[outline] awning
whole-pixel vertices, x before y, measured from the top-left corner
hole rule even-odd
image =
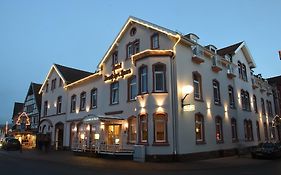
[[[82,121],[84,123],[95,123],[99,121],[106,121],[121,120],[126,120],[127,118],[127,116],[123,116],[107,115],[95,115],[92,114],[85,116]]]

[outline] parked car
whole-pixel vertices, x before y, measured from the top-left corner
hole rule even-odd
[[[21,147],[21,145],[18,139],[13,138],[9,137],[8,137],[4,139],[2,143],[2,148],[6,150],[19,150]]]
[[[252,158],[276,158],[281,157],[281,150],[279,146],[277,145],[279,144],[267,142],[265,143],[261,143],[255,148],[251,151],[251,154]]]

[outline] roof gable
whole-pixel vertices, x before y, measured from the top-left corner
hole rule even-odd
[[[110,53],[111,53],[115,46],[119,42],[123,35],[129,28],[132,23],[136,23],[138,24],[154,30],[158,31],[167,35],[172,36],[176,38],[179,38],[179,34],[178,33],[163,27],[157,25],[141,19],[131,16],[127,19],[127,20],[123,27],[121,29],[117,36],[114,40],[110,47],[109,48],[106,52],[101,61],[100,61],[98,65],[98,69],[101,69],[102,64],[107,60]]]
[[[64,66],[58,64],[54,64],[49,71],[49,72],[46,78],[39,91],[39,93],[41,93],[48,79],[53,71],[55,71],[59,76],[62,80],[64,85],[65,86],[81,79],[91,75],[93,73],[77,69]]]
[[[23,112],[24,103],[15,102],[14,105],[13,113],[13,117],[18,115],[18,114]]]

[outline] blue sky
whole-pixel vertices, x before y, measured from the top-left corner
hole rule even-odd
[[[46,1],[40,0],[0,0],[0,77],[1,81],[0,88],[0,123],[10,122],[15,101],[23,102],[27,92],[30,82],[42,83],[53,63],[61,64],[89,71],[95,71],[98,63],[130,15],[143,19],[167,28],[186,34],[191,32],[197,34],[200,38],[199,43],[203,45],[213,44],[219,48],[244,40],[247,44],[257,65],[254,73],[262,73],[264,78],[281,75],[281,62],[278,57],[278,50],[281,50],[281,15],[280,10],[281,0],[214,0],[210,1],[192,0],[162,0],[157,1],[149,0],[134,1],[120,0],[97,1],[75,0],[50,0]]]

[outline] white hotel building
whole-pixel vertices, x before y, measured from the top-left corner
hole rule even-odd
[[[42,102],[40,132],[51,134],[52,144],[57,150],[64,147],[77,151],[118,154],[134,152],[135,157],[142,157],[142,152],[147,159],[154,159],[176,157],[182,159],[199,156],[214,156],[231,153],[238,147],[250,147],[266,140],[274,140],[279,138],[277,129],[271,127],[272,120],[275,115],[273,107],[274,100],[272,93],[273,88],[263,79],[252,74],[252,70],[257,67],[246,44],[242,42],[220,49],[212,45],[202,46],[198,43],[198,37],[194,34],[182,35],[178,33],[134,17],[130,17],[125,24],[100,62],[96,72],[91,73],[55,64],[50,70],[41,88]],[[191,87],[195,90],[189,92]]]

